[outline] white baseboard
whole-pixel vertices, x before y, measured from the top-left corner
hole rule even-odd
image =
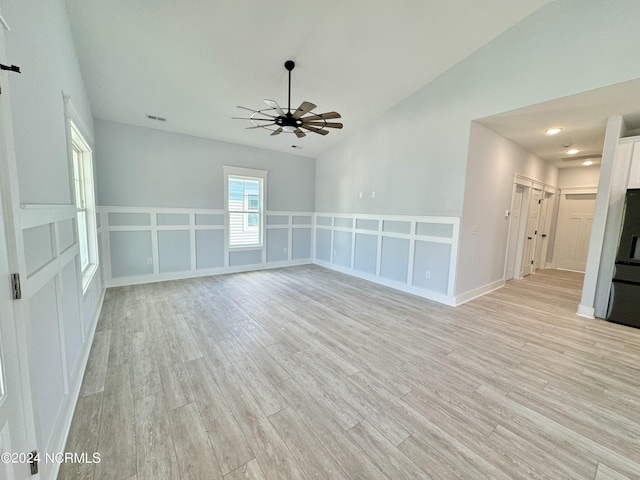
[[[595,311],[594,307],[591,307],[580,304],[578,307],[577,315],[585,318],[594,319],[595,317]]]
[[[450,306],[455,306],[455,299],[445,294],[416,287],[411,285],[358,271],[348,268],[339,266],[320,260],[316,259],[313,263],[322,267],[352,276],[408,293],[441,303]]]
[[[192,270],[177,272],[173,272],[126,277],[112,278],[106,282],[108,288],[113,287],[135,285],[193,278],[243,272],[263,270],[292,266],[309,264],[313,263],[310,258],[298,260],[239,266],[214,268],[198,270]]]
[[[458,306],[493,291],[503,287],[506,283],[504,279],[501,279],[496,281],[461,294],[455,295],[455,306]]]

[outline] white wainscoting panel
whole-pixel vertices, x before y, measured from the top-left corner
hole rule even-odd
[[[254,270],[312,263],[313,212],[283,211],[267,211],[264,216],[265,232],[263,246],[229,249],[226,239],[225,212],[221,209],[167,208],[102,206],[98,210],[102,228],[101,236],[105,284],[110,287]]]
[[[22,205],[17,213],[19,268],[21,279],[22,298],[16,305],[19,318],[25,319],[26,345],[37,446],[40,452],[63,452],[69,431],[104,294],[104,287],[99,268],[83,295],[76,230],[76,208],[72,205]],[[41,462],[41,478],[55,478],[59,465]],[[103,234],[98,226],[98,235]]]
[[[357,214],[334,213],[315,213],[314,218],[314,263],[338,271],[369,280],[449,305],[455,305],[454,286],[458,251],[459,217],[449,217]]]

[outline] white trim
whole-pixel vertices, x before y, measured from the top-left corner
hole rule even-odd
[[[573,187],[564,187],[560,188],[560,195],[575,194],[597,194],[598,186],[575,186]]]
[[[104,284],[108,287],[120,286],[230,273],[312,263],[313,253],[313,231],[314,213],[305,211],[264,211],[265,220],[268,215],[286,217],[287,224],[264,225],[265,234],[262,246],[237,247],[230,250],[226,248],[226,225],[196,225],[195,215],[202,214],[224,215],[224,209],[215,209],[160,207],[134,207],[98,206],[98,210],[101,220],[102,247]],[[112,278],[110,240],[110,232],[132,232],[135,231],[145,231],[151,234],[153,273],[134,276]],[[159,268],[158,235],[162,231],[189,231],[190,269],[182,271],[161,273]],[[197,231],[223,230],[225,235],[224,266],[215,268],[197,269],[196,235]],[[267,242],[266,231],[285,228],[288,232],[287,251],[287,260],[280,262],[266,262]],[[293,230],[307,229],[311,231],[310,255],[306,258],[293,260]],[[149,219],[149,225],[109,225],[108,213],[124,213],[145,214]],[[261,262],[253,265],[229,266],[229,251],[234,252],[261,251]],[[189,215],[189,224],[173,225],[157,225],[157,216],[166,213]],[[310,224],[293,224],[294,217],[309,217]]]
[[[618,142],[619,144],[628,143],[634,143],[640,141],[640,135],[636,135],[636,136],[625,137],[621,137]]]
[[[59,452],[63,452],[67,441],[78,400],[82,384],[83,377],[87,364],[103,303],[106,290],[101,288],[101,293],[92,319],[90,323],[90,332],[86,340],[83,345],[81,353],[72,374],[71,380],[63,407],[59,413],[58,421],[54,430],[58,435],[53,435],[49,445],[55,448],[50,451]],[[56,463],[54,467],[52,478],[57,478],[61,463]],[[82,316],[82,310],[79,315]]]
[[[594,314],[596,310],[592,307],[587,306],[580,304],[578,307],[577,313],[576,313],[578,316],[590,319],[594,319],[595,318]]]
[[[455,297],[455,305],[458,306],[477,298],[487,294],[498,289],[502,288],[506,283],[504,279],[501,279],[486,285],[477,288],[461,294],[457,294]]]
[[[70,197],[76,210],[74,214],[75,220],[76,242],[80,242],[79,223],[77,219],[78,208],[84,211],[86,215],[86,240],[85,238],[88,258],[88,265],[83,269],[82,264],[78,267],[81,284],[82,298],[85,294],[95,274],[99,269],[99,257],[96,220],[97,212],[95,193],[93,148],[94,140],[86,123],[76,109],[69,95],[63,93],[64,114],[68,161],[68,173]],[[81,190],[84,200],[84,205],[78,207],[75,189],[75,179],[76,171],[73,152],[77,150],[80,154],[78,160],[78,170],[82,172]]]
[[[230,246],[230,214],[228,202],[229,202],[229,176],[247,179],[260,179],[260,217],[259,240],[259,245],[248,245],[248,247],[258,247],[262,249],[262,263],[266,262],[266,250],[265,246],[266,238],[266,211],[268,203],[268,171],[234,166],[223,165],[224,195],[224,205],[225,247],[225,267],[229,262],[230,252],[243,250],[246,246]]]
[[[313,263],[325,268],[375,283],[418,296],[450,306],[455,306],[455,297],[424,289],[407,284],[382,277],[369,274],[360,271],[354,270],[316,259]]]
[[[540,190],[550,193],[557,193],[558,187],[554,185],[548,184],[544,182],[530,178],[520,174],[516,173],[514,176],[514,182],[515,184]]]
[[[55,223],[66,220],[75,218],[76,212],[75,206],[71,205],[41,205],[25,204],[20,207],[19,222],[22,230],[43,225],[50,223]]]
[[[455,278],[457,265],[459,231],[460,221],[459,217],[413,216],[406,215],[370,214],[316,212],[314,216],[314,247],[313,252],[314,263],[345,273],[372,281],[427,298],[449,305],[454,305]],[[417,240],[433,243],[447,244],[451,246],[449,261],[446,294],[414,286],[414,269],[415,249]],[[410,241],[407,262],[407,277],[404,282],[400,282],[381,277],[382,249],[382,242],[384,237],[398,238]],[[377,236],[376,265],[375,275],[355,270],[355,238],[357,234]],[[350,268],[340,266],[335,264],[335,232],[344,232],[351,233],[351,255],[349,263]],[[417,233],[418,223],[439,224],[451,225],[451,233],[449,237],[425,235]],[[329,261],[317,258],[316,232],[320,230],[331,231],[330,242]],[[408,223],[408,233],[401,233],[384,231],[384,221],[403,222]],[[376,220],[378,229],[357,228],[357,220]],[[336,218],[351,220],[351,227],[343,226],[336,226]],[[331,219],[330,225],[318,224],[319,216]]]
[[[116,287],[161,282],[226,274],[265,270],[285,267],[290,266],[304,265],[313,263],[310,258],[298,260],[277,262],[272,262],[259,264],[213,268],[190,271],[160,273],[156,275],[145,275],[125,277],[111,279],[108,283],[108,287]]]

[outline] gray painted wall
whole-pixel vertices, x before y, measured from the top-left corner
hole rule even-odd
[[[42,204],[71,204],[63,99],[62,92],[69,95],[91,135],[93,134],[92,117],[63,1],[2,0],[2,14],[12,28],[12,32],[5,32],[6,45],[11,63],[20,65],[22,73],[8,75],[11,99],[16,157],[20,160],[18,174],[21,203]]]
[[[461,222],[459,248],[459,264],[456,288],[456,293],[462,294],[503,279],[506,254],[509,220],[504,214],[511,206],[514,178],[515,173],[551,185],[557,185],[557,168],[482,125],[474,122],[471,127],[471,134],[464,195],[464,211]],[[478,226],[478,234],[473,234],[473,227]]]
[[[571,168],[565,168],[559,169],[558,176],[558,182],[557,187],[562,188],[579,186],[597,186],[599,181],[600,169],[600,165],[594,165],[590,166],[586,166]]]
[[[269,170],[267,208],[271,210],[290,211],[314,211],[315,160],[302,156],[278,153],[261,149],[100,120],[95,120],[98,191],[100,204],[114,206],[175,207],[196,208],[224,208],[223,165]]]
[[[463,212],[464,184],[471,120],[639,77],[640,67],[637,57],[640,34],[637,24],[640,13],[640,2],[633,0],[606,2],[599,0],[556,0],[543,7],[369,124],[360,126],[360,130],[316,161],[316,211],[460,216]],[[371,190],[376,190],[376,198],[371,198]]]

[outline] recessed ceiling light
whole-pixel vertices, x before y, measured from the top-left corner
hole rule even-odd
[[[593,165],[594,162],[590,160],[585,160],[587,161],[584,161],[582,165],[587,166]]]
[[[555,135],[561,132],[562,130],[562,128],[558,127],[553,127],[555,128],[550,128],[546,130],[545,129],[545,134],[548,135]]]
[[[580,150],[578,149],[573,148],[569,150],[568,149],[567,154],[571,155],[574,155],[580,152]]]

